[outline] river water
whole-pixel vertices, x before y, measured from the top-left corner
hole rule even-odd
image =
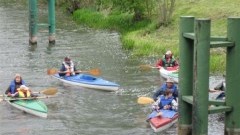
[[[38,45],[34,46],[29,46],[28,39],[28,11],[27,6],[21,6],[21,4],[11,4],[4,2],[0,2],[0,59],[2,64],[0,64],[0,84],[3,94],[16,73],[22,74],[23,78],[33,90],[38,91],[51,87],[58,87],[57,97],[49,99],[43,99],[47,106],[49,111],[47,119],[40,118],[20,111],[12,107],[3,101],[0,106],[0,135],[48,135],[52,134],[61,135],[153,135],[155,134],[145,121],[146,117],[150,110],[149,106],[137,105],[137,97],[141,95],[151,96],[153,92],[161,83],[158,72],[154,70],[147,72],[143,72],[139,70],[138,66],[142,64],[151,63],[157,59],[152,58],[142,59],[128,57],[128,53],[121,49],[120,35],[116,32],[102,31],[89,29],[75,24],[67,15],[57,11],[56,45],[48,45],[48,33],[47,29],[39,29],[38,38]],[[80,70],[85,70],[98,68],[102,71],[101,77],[120,84],[122,88],[117,92],[106,92],[77,87],[64,84],[47,75],[46,72],[48,68],[59,68],[63,59],[66,56],[70,56]],[[219,116],[209,116],[209,134],[213,135],[218,134],[223,134],[223,123],[218,121]],[[39,11],[40,21],[45,22],[47,18],[47,12],[44,8]],[[176,134],[176,124],[171,129],[159,134],[166,135]]]

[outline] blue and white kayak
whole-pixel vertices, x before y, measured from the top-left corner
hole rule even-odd
[[[87,88],[98,89],[106,91],[115,91],[119,89],[120,85],[116,84],[116,83],[105,80],[101,78],[97,77],[87,74],[80,74],[72,76],[65,77],[61,77],[57,74],[56,73],[53,77],[61,81],[66,83],[83,87]]]

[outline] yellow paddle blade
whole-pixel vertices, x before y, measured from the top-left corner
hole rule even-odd
[[[139,97],[137,101],[139,105],[140,104],[150,104],[154,102],[154,100],[152,98],[148,97]]]
[[[151,70],[151,66],[149,65],[141,65],[139,66],[140,70],[144,71],[148,71]]]
[[[57,73],[58,73],[58,69],[54,68],[50,68],[52,69],[48,69],[47,72],[48,75],[53,75]]]
[[[92,69],[88,71],[90,74],[97,76],[101,74],[101,71],[98,69]]]
[[[57,88],[47,88],[49,89],[42,90],[40,93],[47,95],[54,95],[58,92]]]

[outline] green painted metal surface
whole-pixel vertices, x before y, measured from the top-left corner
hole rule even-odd
[[[195,27],[194,27],[196,39],[194,41],[194,79],[193,100],[193,127],[192,131],[194,135],[201,135],[208,134],[208,103],[209,75],[209,69],[210,49],[210,26],[211,22],[210,19],[196,19],[195,22]]]
[[[55,0],[48,0],[48,15],[49,29],[49,34],[51,35],[55,34]]]
[[[235,43],[235,47],[228,47],[227,50],[227,55],[226,76],[226,105],[228,106],[232,106],[233,110],[234,111],[226,113],[225,118],[226,118],[225,123],[225,133],[228,135],[240,135],[240,105],[239,101],[240,89],[239,90],[240,74],[239,70],[240,68],[240,62],[239,64],[240,58],[240,18],[230,17],[232,18],[228,18],[227,36],[228,40]]]
[[[37,4],[38,0],[29,0],[29,32],[30,42],[34,43],[35,42],[36,42],[34,38],[37,36],[38,27],[37,23],[38,17],[38,11]]]
[[[191,29],[193,26],[194,17],[180,17],[180,39],[179,43],[180,59],[179,82],[179,88],[180,92],[179,99],[179,112],[180,116],[179,119],[178,134],[183,135],[193,134],[196,135],[208,135],[208,114],[219,113],[225,112],[225,135],[240,135],[240,109],[239,98],[240,92],[238,83],[240,82],[240,72],[237,71],[240,69],[239,58],[240,60],[240,17],[232,17],[228,18],[228,24],[227,37],[210,37],[210,29],[211,23],[210,19],[196,19],[194,25],[194,30]],[[217,47],[226,47],[227,49],[226,83],[226,101],[208,100],[209,78],[209,70],[210,48],[215,48]],[[210,105],[216,105],[214,106],[209,106]]]
[[[192,39],[188,39],[184,37],[184,33],[193,33],[194,31],[194,17],[190,16],[180,17],[180,30],[179,45],[180,57],[179,55],[180,61],[179,60],[180,64],[181,65],[179,71],[179,89],[180,93],[179,98],[179,113],[180,115],[179,120],[178,133],[181,135],[186,135],[191,134],[192,116],[192,106],[186,102],[182,100],[182,96],[192,95],[193,83],[193,41]]]

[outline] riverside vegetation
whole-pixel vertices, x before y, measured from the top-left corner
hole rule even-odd
[[[239,0],[223,0],[219,1],[213,0],[57,0],[56,5],[62,9],[71,13],[74,20],[78,23],[96,29],[105,29],[117,31],[121,34],[121,40],[124,49],[129,50],[132,57],[149,57],[149,56],[158,58],[162,56],[166,50],[172,50],[175,56],[179,57],[179,51],[178,47],[179,41],[179,20],[180,16],[193,16],[197,18],[211,18],[211,36],[226,36],[227,26],[227,17],[240,15],[240,10],[238,7]],[[221,73],[225,71],[226,55],[226,48],[217,48],[215,49],[211,49],[210,66],[210,71],[213,73]]]

